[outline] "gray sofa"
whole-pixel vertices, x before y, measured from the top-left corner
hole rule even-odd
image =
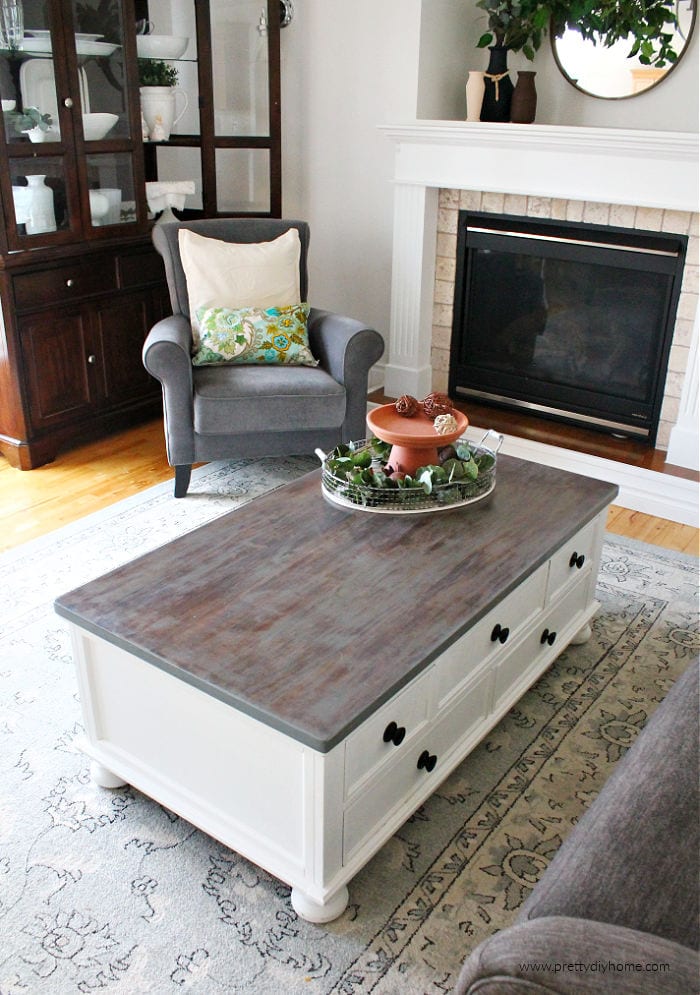
[[[539,993],[643,993],[647,995],[690,995],[700,992],[698,872],[700,809],[698,794],[698,666],[693,664],[676,683],[569,838],[565,842],[524,905],[515,924],[484,941],[466,960],[454,991],[456,995],[535,995]]]

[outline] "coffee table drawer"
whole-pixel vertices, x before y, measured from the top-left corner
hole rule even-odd
[[[473,746],[486,729],[491,707],[493,674],[489,671],[472,682],[454,703],[434,725],[409,742],[399,757],[365,787],[350,804],[345,813],[343,839],[343,859],[346,863],[363,843],[378,836],[387,837],[433,792],[466,751],[454,751],[469,739]]]
[[[431,683],[433,679],[433,668],[430,667],[366,721],[349,738],[346,746],[345,769],[345,797],[352,795],[369,775],[382,763],[389,763],[410,747],[410,743],[425,726],[428,720],[431,698]]]
[[[568,585],[572,583],[590,566],[594,553],[599,520],[597,517],[581,530],[558,551],[554,554],[550,561],[550,570],[547,591],[547,600],[551,601]]]
[[[518,634],[544,607],[548,572],[548,566],[546,562],[513,591],[495,608],[466,632],[442,654],[436,664],[438,709],[443,707],[466,681],[470,680],[479,667],[490,660]]]
[[[539,623],[498,665],[495,678],[494,703],[495,711],[503,707],[507,701],[516,701],[535,679],[566,647],[568,641],[580,625],[577,618],[588,605],[588,582],[589,576],[588,571],[550,611],[543,615]]]

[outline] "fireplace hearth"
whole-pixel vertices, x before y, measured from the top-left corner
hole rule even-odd
[[[655,442],[688,242],[683,235],[463,210],[458,215],[456,273],[449,378],[450,395],[475,398],[484,403],[526,409],[552,419]]]

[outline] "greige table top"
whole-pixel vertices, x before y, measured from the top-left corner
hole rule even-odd
[[[381,515],[340,509],[322,498],[320,471],[306,475],[56,600],[56,611],[70,621],[323,753],[329,750],[420,671],[615,498],[617,486],[509,457],[499,456],[495,491],[486,500],[457,509],[422,515]]]

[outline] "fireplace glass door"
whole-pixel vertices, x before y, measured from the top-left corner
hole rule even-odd
[[[510,406],[531,408],[541,414],[598,428],[653,439],[658,421],[685,251],[684,237],[592,226],[461,212],[450,375],[450,392]]]

